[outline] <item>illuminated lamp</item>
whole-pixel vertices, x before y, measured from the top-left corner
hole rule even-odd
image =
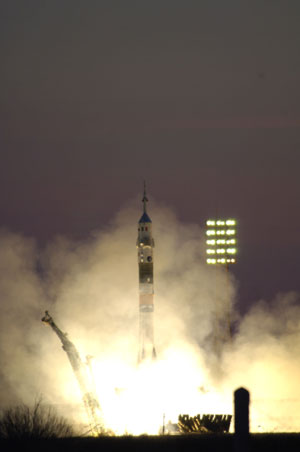
[[[236,232],[236,225],[237,223],[235,219],[229,218],[231,219],[210,219],[206,221],[206,236],[209,238],[205,241],[207,246],[206,253],[208,256],[206,260],[207,264],[214,265],[223,265],[228,266],[237,262],[234,257],[237,252],[236,243],[237,245]],[[217,258],[209,257],[215,254]],[[218,236],[215,238],[211,239],[210,236]]]

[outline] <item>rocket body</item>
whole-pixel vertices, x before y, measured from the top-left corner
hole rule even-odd
[[[140,362],[150,359],[155,359],[156,355],[154,340],[153,322],[154,304],[153,268],[153,255],[154,241],[152,235],[152,222],[146,211],[146,203],[148,200],[144,191],[144,196],[143,200],[144,206],[144,212],[138,224],[138,236],[136,245],[138,250],[139,284],[139,352],[138,361]]]

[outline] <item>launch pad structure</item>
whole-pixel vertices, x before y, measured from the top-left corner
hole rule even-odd
[[[45,311],[45,316],[41,319],[43,323],[50,326],[57,335],[61,341],[63,350],[65,351],[69,359],[73,371],[79,386],[82,395],[82,399],[89,421],[90,431],[94,436],[98,436],[104,432],[104,427],[102,419],[102,414],[99,402],[95,391],[92,384],[91,375],[89,375],[89,357],[87,357],[87,361],[85,364],[81,359],[79,353],[74,344],[69,339],[66,334],[61,331],[55,323],[48,311]]]

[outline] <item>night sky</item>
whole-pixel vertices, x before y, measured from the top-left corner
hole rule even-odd
[[[233,270],[239,285],[238,299],[241,312],[261,298],[271,300],[277,293],[300,289],[300,213],[299,208],[300,186],[299,178],[300,168],[300,0],[161,0],[157,1],[105,0],[0,0],[1,107],[1,137],[0,194],[1,226],[37,239],[41,248],[58,233],[84,240],[93,229],[104,227],[126,203],[141,194],[144,178],[152,199],[173,209],[182,222],[203,225],[208,217],[236,217],[239,223],[239,261]],[[132,218],[134,229],[139,218]]]

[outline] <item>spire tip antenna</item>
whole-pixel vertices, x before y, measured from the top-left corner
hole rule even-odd
[[[146,212],[146,204],[148,201],[148,199],[146,193],[146,182],[144,179],[144,190],[143,197],[142,201],[144,205],[144,212]]]

